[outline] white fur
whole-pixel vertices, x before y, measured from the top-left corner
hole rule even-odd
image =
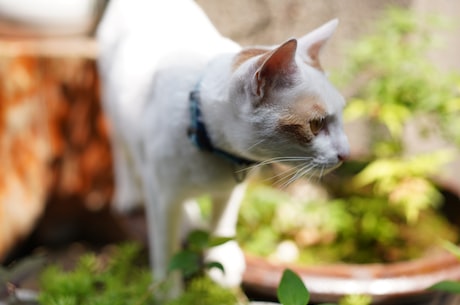
[[[111,0],[105,16],[98,30],[97,37],[101,48],[99,64],[103,83],[103,97],[106,112],[112,123],[116,177],[115,203],[122,209],[127,209],[135,203],[145,201],[148,220],[153,272],[158,279],[165,278],[170,255],[179,247],[182,202],[207,192],[214,202],[210,233],[219,236],[234,236],[240,202],[244,192],[244,185],[235,188],[234,167],[227,161],[218,156],[201,151],[190,142],[186,132],[189,125],[189,93],[199,83],[203,113],[212,142],[220,148],[258,161],[287,156],[305,156],[314,158],[316,169],[330,169],[339,162],[338,155],[348,154],[348,145],[342,129],[340,116],[344,103],[343,99],[330,84],[322,73],[304,64],[306,48],[319,40],[325,42],[333,32],[336,22],[332,22],[299,40],[299,50],[294,63],[300,67],[293,77],[298,81],[292,90],[281,90],[273,95],[281,102],[271,107],[253,108],[250,84],[256,67],[257,58],[251,59],[233,73],[232,60],[241,47],[218,33],[198,6],[190,0],[147,1]],[[321,134],[307,147],[287,143],[276,128],[280,113],[294,97],[313,94],[324,101],[330,119],[330,135]],[[220,261],[226,270],[224,275],[218,270],[211,271],[211,276],[224,285],[233,286],[240,284],[244,267],[244,256],[235,241],[207,251],[207,259]],[[242,85],[246,90],[232,90]]]

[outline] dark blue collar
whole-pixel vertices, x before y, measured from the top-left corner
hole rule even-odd
[[[213,154],[217,155],[230,162],[234,165],[238,167],[246,167],[253,165],[258,162],[252,160],[246,159],[235,155],[218,148],[213,145],[210,138],[205,124],[203,120],[203,116],[201,110],[200,96],[199,87],[199,82],[195,89],[196,90],[191,91],[189,97],[190,108],[191,122],[190,126],[188,130],[188,135],[193,144],[201,150],[213,153]]]

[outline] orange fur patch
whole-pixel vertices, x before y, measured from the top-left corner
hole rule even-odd
[[[269,50],[253,48],[249,48],[249,49],[242,50],[235,58],[232,67],[233,71],[237,69],[242,64],[248,60],[254,57],[267,53]]]
[[[308,143],[315,137],[310,128],[309,122],[314,119],[323,118],[327,116],[327,112],[319,101],[315,97],[306,98],[300,99],[289,108],[284,116],[280,120],[278,126],[279,130],[290,135],[297,141],[302,144]]]

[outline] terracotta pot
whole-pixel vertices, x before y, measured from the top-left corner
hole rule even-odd
[[[371,296],[374,304],[398,304],[417,301],[426,300],[434,296],[434,292],[425,289],[440,281],[447,280],[460,280],[460,260],[446,251],[439,250],[437,253],[433,253],[421,258],[409,261],[385,264],[336,264],[316,266],[310,266],[290,265],[271,262],[264,258],[247,255],[247,269],[244,276],[245,289],[252,293],[272,298],[276,297],[276,291],[283,272],[286,268],[290,268],[299,274],[304,281],[311,294],[311,301],[316,302],[336,302],[345,295],[352,294],[365,294]],[[460,192],[449,184],[443,183],[443,188],[446,200],[444,211],[451,221],[458,222],[460,215]]]
[[[424,290],[428,287],[439,281],[450,279],[460,280],[460,264],[457,258],[448,253],[442,253],[437,255],[426,257],[412,261],[388,264],[376,264],[360,265],[342,264],[319,266],[297,266],[271,263],[265,259],[251,256],[247,256],[247,268],[244,278],[245,287],[252,292],[270,297],[276,297],[276,289],[285,268],[290,268],[300,275],[311,293],[311,300],[315,302],[336,302],[343,296],[349,294],[364,294],[372,296],[374,302],[394,304],[396,299],[400,302],[406,299],[411,301],[430,297],[433,293]]]

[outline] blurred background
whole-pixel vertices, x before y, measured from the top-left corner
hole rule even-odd
[[[93,245],[99,245],[133,239],[145,242],[145,232],[142,222],[114,215],[110,208],[110,202],[114,187],[109,138],[110,127],[103,114],[100,103],[100,85],[96,64],[97,46],[94,40],[94,32],[107,1],[89,0],[70,1],[65,5],[58,1],[0,0],[0,261],[6,265],[18,258],[30,255],[38,247],[64,247],[76,241],[83,241]],[[366,98],[365,82],[355,82],[358,76],[348,65],[355,45],[364,38],[379,32],[379,22],[385,15],[389,6],[399,7],[415,14],[434,14],[441,17],[443,26],[424,25],[428,30],[422,33],[435,43],[420,54],[419,60],[428,63],[443,75],[460,72],[458,52],[460,48],[460,1],[394,0],[389,1],[331,0],[318,1],[312,0],[197,0],[221,33],[243,45],[278,44],[291,37],[301,36],[330,19],[337,18],[341,21],[337,32],[328,44],[322,58],[323,66],[346,97],[351,100]],[[404,145],[402,155],[407,156],[436,151],[441,148],[457,147],[455,141],[438,133],[421,136],[411,117],[407,116],[396,123],[402,126],[398,135]],[[353,156],[366,158],[382,157],[377,153],[372,153],[373,135],[366,126],[366,114],[354,115],[355,107],[348,115],[359,119],[347,121],[346,127],[351,143]],[[447,181],[452,197],[460,195],[460,161],[457,149],[436,175],[438,181]],[[459,82],[453,81],[454,90],[446,101],[457,114]],[[389,40],[384,49],[396,50],[402,46],[396,41]],[[389,130],[390,137],[395,136],[385,120],[378,117]],[[386,60],[381,54],[375,52],[374,57]],[[436,117],[428,124],[438,124]]]

